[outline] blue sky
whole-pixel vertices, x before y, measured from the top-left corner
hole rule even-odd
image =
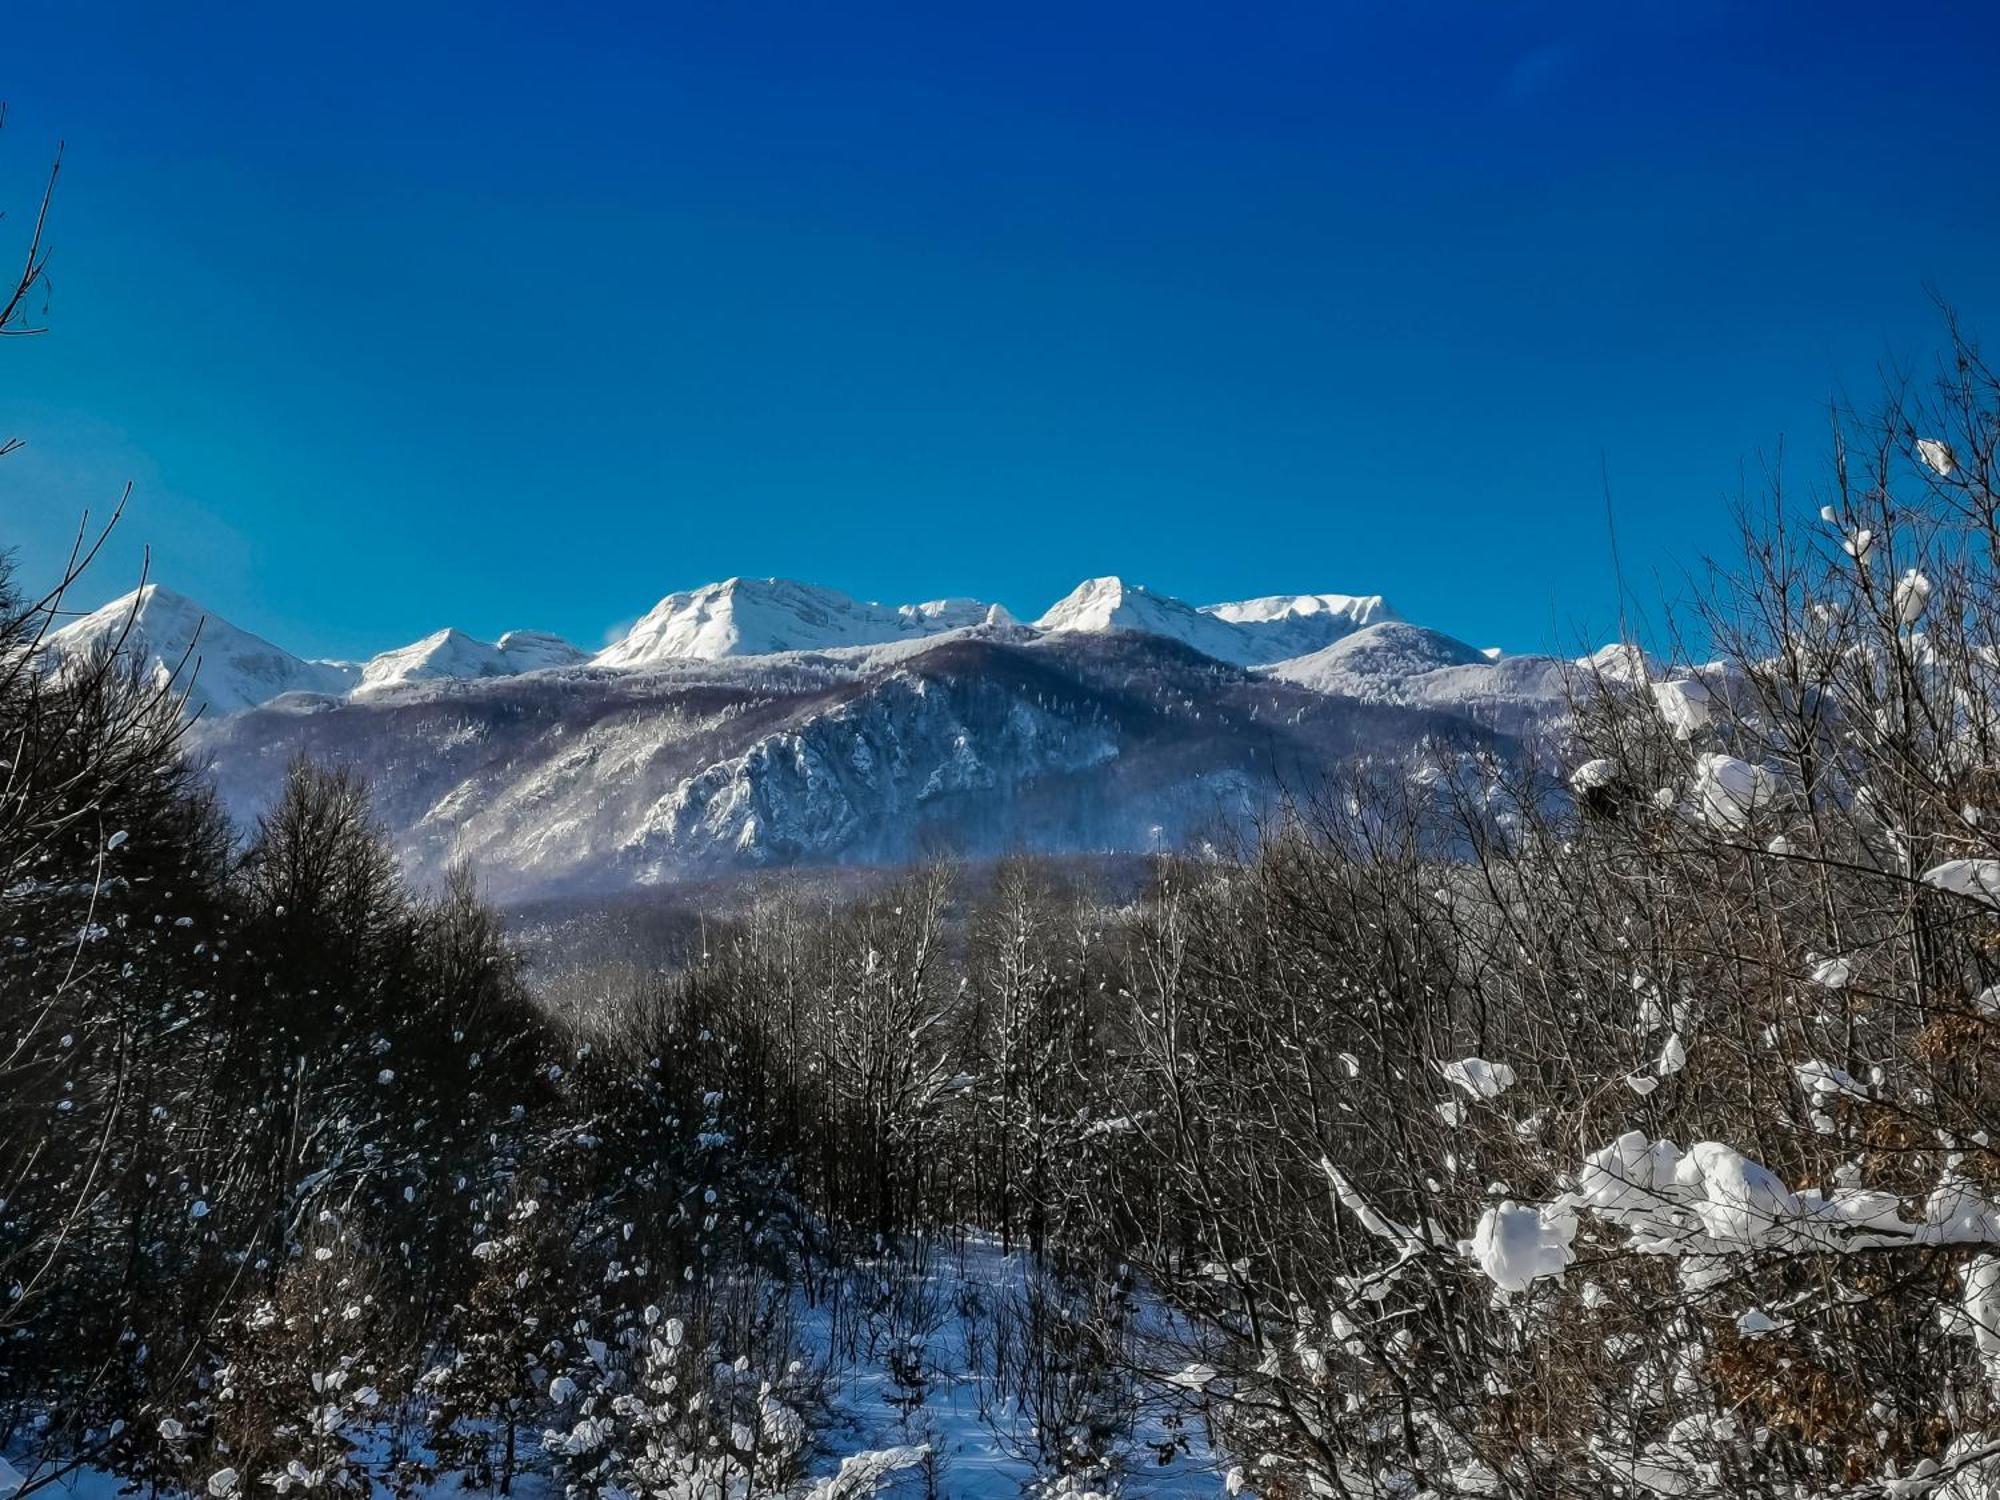
[[[80,510],[135,484],[132,512],[89,602],[122,590],[148,542],[156,575],[244,626],[308,654],[364,654],[436,629],[551,628],[593,645],[667,591],[732,574],[797,576],[887,601],[971,593],[1031,616],[1085,575],[1111,572],[1198,601],[1291,590],[1382,591],[1409,618],[1515,649],[1604,638],[1616,624],[1598,467],[1609,462],[1626,573],[1648,598],[1673,593],[1681,568],[1729,543],[1728,502],[1780,441],[1807,473],[1835,392],[1867,393],[1883,359],[1924,356],[1938,336],[1928,285],[1988,331],[2000,326],[2000,15],[1990,5],[1595,3],[948,4],[176,5],[14,0],[0,57],[0,198],[8,257],[51,149],[66,138],[47,336],[0,344],[0,426],[30,446],[0,464],[0,527],[32,577],[51,567]]]

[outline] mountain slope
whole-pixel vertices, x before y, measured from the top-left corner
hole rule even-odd
[[[1359,631],[1323,650],[1269,667],[1268,677],[1338,697],[1441,714],[1476,723],[1511,736],[1529,735],[1567,709],[1573,699],[1604,686],[1626,689],[1661,674],[1659,665],[1630,645],[1613,645],[1578,660],[1545,655],[1491,656],[1447,635],[1398,622],[1386,622]]]
[[[669,662],[640,673],[593,667],[530,676],[408,684],[401,692],[305,706],[292,699],[200,727],[225,803],[241,818],[266,807],[296,753],[353,767],[365,776],[401,855],[421,874],[466,856],[503,897],[609,890],[763,866],[889,863],[935,855],[991,856],[1017,849],[1067,853],[1175,848],[1213,833],[1242,833],[1287,788],[1309,786],[1335,762],[1359,753],[1400,753],[1428,733],[1478,732],[1444,716],[1349,701],[1248,674],[1157,636],[1060,633],[1043,637],[953,636],[893,653]]]
[[[1398,621],[1386,621],[1364,627],[1319,650],[1281,663],[1271,669],[1274,676],[1322,691],[1367,696],[1370,690],[1383,684],[1448,667],[1492,665],[1480,650],[1441,633]]]

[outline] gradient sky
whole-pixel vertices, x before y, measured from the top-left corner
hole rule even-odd
[[[1932,285],[1977,328],[2000,329],[2000,10],[1987,3],[1666,3],[870,4],[134,4],[13,0],[0,41],[0,245],[11,260],[49,154],[66,138],[46,336],[0,343],[0,428],[30,444],[0,464],[0,529],[32,579],[51,569],[79,511],[136,486],[122,541],[86,589],[91,604],[125,589],[148,542],[157,578],[301,653],[363,655],[438,629],[552,628],[593,646],[670,590],[733,574],[797,576],[889,602],[970,593],[1032,616],[1083,576],[1110,572],[1198,602],[1280,591],[1382,591],[1407,617],[1511,649],[1602,640],[1617,622],[1598,471],[1608,461],[1627,576],[1653,599],[1730,534],[1728,502],[1779,442],[1810,471],[1831,397],[1936,347]]]

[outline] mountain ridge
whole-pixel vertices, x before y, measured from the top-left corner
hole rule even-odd
[[[1590,658],[1498,657],[1399,618],[1378,595],[1277,595],[1200,607],[1109,577],[1086,580],[1028,626],[974,599],[888,607],[790,581],[734,579],[667,596],[622,641],[594,654],[541,632],[509,632],[492,644],[448,628],[359,663],[307,662],[161,589],[119,600],[51,637],[57,658],[119,647],[167,682],[191,638],[201,641],[190,744],[207,762],[225,807],[245,824],[271,805],[295,756],[347,765],[367,780],[381,825],[408,869],[428,877],[468,858],[507,900],[606,892],[782,866],[833,867],[1015,852],[1123,855],[1246,837],[1288,797],[1357,758],[1399,764],[1454,744],[1509,750],[1566,707],[1578,671],[1630,681],[1652,665],[1621,646]]]
[[[243,630],[184,595],[150,582],[53,633],[49,643],[54,658],[73,658],[119,641],[152,672],[165,671],[181,660],[198,635],[208,643],[189,707],[212,714],[237,712],[293,691],[329,696],[374,694],[422,681],[482,678],[585,665],[638,670],[678,661],[705,661],[908,645],[963,631],[1021,628],[1048,633],[1136,632],[1174,640],[1231,665],[1264,668],[1321,649],[1371,623],[1400,619],[1379,595],[1289,594],[1197,606],[1112,576],[1085,580],[1025,628],[1001,605],[959,596],[897,606],[860,601],[838,590],[788,579],[735,577],[666,595],[611,644],[592,654],[548,632],[514,630],[489,643],[451,626],[359,661],[310,660]]]

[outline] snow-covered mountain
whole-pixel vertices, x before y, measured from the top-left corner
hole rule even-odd
[[[1242,666],[1265,665],[1313,652],[1370,623],[1397,618],[1381,597],[1334,594],[1279,595],[1198,607],[1111,576],[1086,580],[1037,620],[1037,628],[1053,632],[1099,632],[1127,630],[1175,639],[1207,655]]]
[[[1323,648],[1281,662],[1271,670],[1274,676],[1324,691],[1367,697],[1383,685],[1447,667],[1493,664],[1484,652],[1447,635],[1400,621],[1382,621],[1349,633]]]
[[[555,633],[531,630],[513,630],[501,634],[495,648],[502,661],[510,666],[513,672],[524,672],[575,664],[587,659],[591,654]]]
[[[419,683],[334,704],[292,698],[196,727],[228,808],[246,818],[267,805],[297,753],[357,768],[408,865],[425,874],[467,857],[502,897],[608,890],[778,865],[890,864],[928,856],[1150,851],[1243,832],[1277,800],[1355,754],[1400,752],[1423,738],[1455,733],[1488,744],[1494,736],[1470,719],[1339,697],[1242,670],[1160,637],[1136,633],[1036,632],[1014,627],[870,649],[667,662],[640,672],[589,667],[513,677]]]
[[[1051,607],[1036,622],[1036,628],[1052,633],[1103,633],[1116,630],[1131,631],[1176,640],[1204,654],[1237,665],[1247,664],[1245,639],[1231,624],[1181,601],[1109,576],[1086,580]]]
[[[1630,687],[1663,677],[1663,666],[1634,646],[1614,644],[1577,660],[1543,655],[1509,655],[1478,649],[1444,634],[1398,621],[1386,621],[1360,630],[1322,650],[1265,668],[1268,678],[1354,701],[1403,707],[1474,722],[1506,735],[1528,735],[1563,711],[1576,696],[1601,684]]]
[[[46,643],[52,661],[78,663],[115,649],[155,681],[187,692],[190,712],[234,714],[289,692],[341,694],[354,685],[358,672],[342,664],[308,661],[204,611],[195,601],[160,585],[149,583],[60,628]]]
[[[1204,606],[1203,612],[1231,623],[1245,639],[1255,644],[1257,661],[1268,663],[1314,652],[1363,627],[1399,618],[1380,595],[1304,594],[1268,596],[1244,601]]]
[[[490,644],[449,628],[356,665],[307,661],[215,618],[185,598],[153,585],[59,631],[52,656],[71,661],[118,645],[153,674],[171,673],[199,632],[192,705],[204,711],[192,741],[210,761],[226,805],[241,819],[267,806],[294,754],[351,764],[368,778],[383,822],[411,867],[427,873],[469,857],[504,895],[609,889],[776,864],[890,863],[934,853],[1137,852],[1245,830],[1276,801],[1354,755],[1391,756],[1459,736],[1488,745],[1539,732],[1582,674],[1627,679],[1651,667],[1625,647],[1583,661],[1496,655],[1398,618],[1378,595],[1299,594],[1197,606],[1110,577],[1086,581],[1028,627],[975,600],[884,607],[790,581],[734,579],[666,597],[617,644],[591,657],[556,636],[517,630]]]
[[[226,621],[186,596],[157,584],[148,584],[55,631],[46,644],[50,662],[76,664],[113,649],[158,682],[188,693],[188,711],[210,717],[241,712],[291,692],[338,697],[423,681],[504,676],[583,662],[588,654],[553,633],[511,630],[492,645],[450,628],[359,663],[304,659]]]
[[[455,629],[446,628],[404,647],[378,654],[361,667],[355,692],[365,692],[416,681],[505,676],[552,667],[573,665],[587,659],[587,653],[556,635],[534,631],[509,631],[496,644],[485,643]]]
[[[861,602],[839,591],[788,580],[734,578],[667,595],[612,645],[592,656],[557,635],[513,630],[491,644],[449,627],[361,662],[306,661],[237,628],[176,593],[151,584],[63,630],[52,643],[56,657],[72,658],[125,636],[128,616],[134,619],[125,650],[151,671],[177,664],[198,627],[203,635],[202,676],[190,704],[210,715],[240,711],[288,692],[369,695],[422,682],[473,680],[591,664],[606,669],[652,669],[665,664],[910,646],[959,632],[1019,629],[1002,606],[962,597],[892,606]],[[1214,659],[1238,666],[1266,666],[1307,656],[1371,624],[1398,619],[1379,595],[1297,594],[1198,606],[1110,577],[1087,580],[1044,613],[1031,630],[1051,635],[1132,632],[1176,641]]]
[[[631,628],[623,639],[598,654],[598,665],[631,668],[683,660],[702,660],[873,645],[928,636],[987,623],[1012,623],[1004,608],[968,599],[948,599],[913,605],[889,606],[860,602],[835,590],[785,580],[733,578],[689,591],[669,594]]]

